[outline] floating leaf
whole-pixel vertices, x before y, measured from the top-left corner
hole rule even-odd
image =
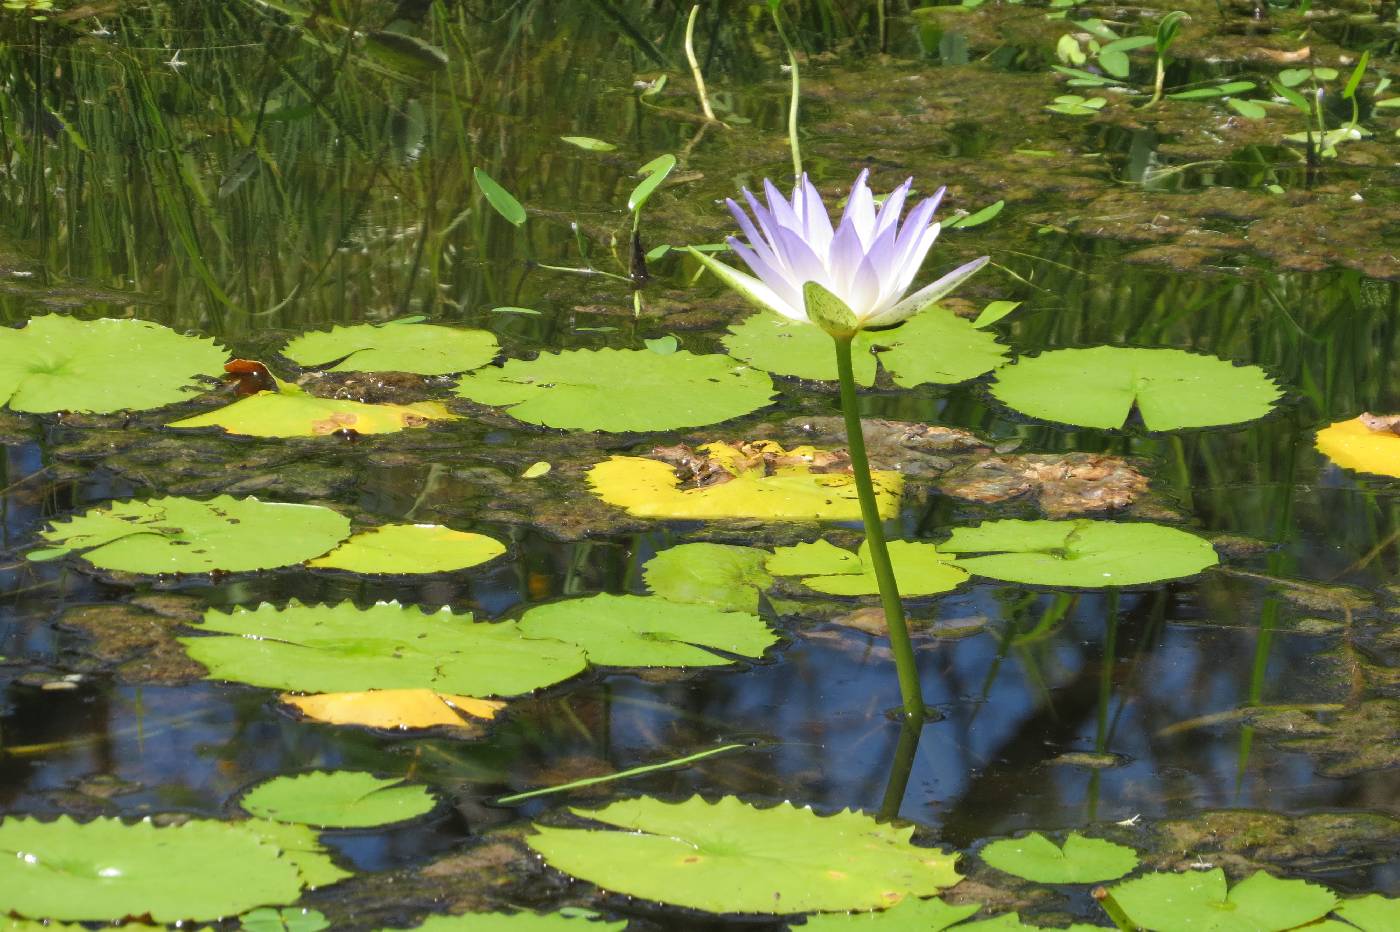
[[[589,151],[612,151],[616,149],[615,145],[602,140],[591,137],[579,136],[560,136],[562,141]]]
[[[1063,95],[1056,97],[1052,104],[1046,105],[1045,109],[1057,113],[1075,116],[1091,116],[1107,104],[1107,98],[1101,97],[1085,98],[1079,95]]]
[[[320,367],[335,362],[328,371],[397,371],[428,375],[439,375],[463,372],[481,367],[492,361],[500,350],[495,336],[488,331],[399,321],[386,324],[363,324],[333,327],[330,331],[309,332],[293,339],[283,349],[283,354],[303,367]]]
[[[1008,315],[1020,306],[1022,301],[991,301],[978,315],[973,321],[973,327],[980,329],[985,329]]]
[[[282,703],[292,706],[309,718],[332,724],[394,730],[446,727],[462,728],[493,720],[506,706],[504,702],[441,693],[425,689],[392,689],[329,693],[303,696],[285,694],[279,697]]]
[[[1262,105],[1254,101],[1237,98],[1231,98],[1226,102],[1229,106],[1241,115],[1249,119],[1262,119],[1267,116],[1267,111]]]
[[[849,929],[859,930],[872,929],[881,932],[940,932],[976,913],[981,908],[977,903],[952,905],[936,898],[924,899],[906,897],[893,907],[876,912],[858,912],[839,914],[812,915],[800,926],[792,927],[801,932],[842,932]]]
[[[614,803],[598,811],[572,810],[577,814],[625,831],[567,829],[539,826],[526,841],[554,867],[614,892],[717,913],[777,913],[870,909],[891,906],[907,896],[929,896],[961,879],[954,868],[957,855],[910,844],[913,827],[897,828],[851,810],[824,817],[786,802],[763,810],[728,796],[713,804],[697,797],[676,804],[643,797]]]
[[[168,427],[180,429],[220,427],[232,434],[261,437],[327,436],[345,431],[368,435],[400,432],[405,429],[426,427],[433,420],[457,419],[440,402],[421,402],[405,405],[383,403],[371,404],[345,399],[323,398],[308,394],[294,384],[278,383],[278,391],[261,391],[204,414],[172,422]]]
[[[1365,932],[1392,932],[1400,927],[1400,899],[1387,898],[1378,894],[1372,894],[1365,896],[1343,900],[1334,909],[1335,913],[1349,923]]]
[[[315,910],[289,908],[285,909],[261,908],[247,913],[240,917],[240,928],[246,932],[319,932],[330,927],[330,923],[323,914]]]
[[[588,597],[568,599],[531,608],[519,620],[519,630],[529,638],[547,638],[579,646],[592,664],[621,667],[718,666],[735,662],[710,650],[756,658],[777,641],[778,637],[756,614],[723,611],[710,606],[673,602],[656,597],[602,594]]]
[[[151,409],[185,400],[203,389],[196,381],[197,376],[219,376],[228,353],[212,340],[179,334],[155,323],[132,319],[105,319],[82,321],[59,315],[48,315],[30,319],[22,329],[0,327],[0,406],[7,402],[12,410],[37,413],[68,411],[99,413]]]
[[[638,170],[638,174],[645,177],[628,196],[627,209],[634,213],[640,210],[660,185],[667,178],[677,165],[677,160],[674,155],[665,154],[648,162]]]
[[[961,557],[956,565],[971,573],[991,578],[1034,585],[1084,587],[1133,586],[1190,576],[1218,563],[1218,556],[1209,542],[1183,530],[1145,522],[1116,522],[1087,519],[1060,521],[1029,521],[1008,519],[984,522],[977,526],[954,529],[949,539],[939,546],[944,552],[985,555]]]
[[[895,329],[875,332],[862,330],[853,340],[854,375],[859,384],[867,386],[874,384],[877,358],[898,385],[909,388],[924,384],[955,384],[981,375],[1004,363],[1007,349],[996,341],[996,336],[936,305],[926,309]],[[733,326],[722,341],[730,354],[769,372],[806,379],[837,380],[833,340],[819,328],[769,312],[761,312]]]
[[[308,562],[311,567],[340,569],[362,574],[416,574],[449,572],[482,564],[505,553],[506,547],[494,538],[480,534],[459,531],[437,525],[415,524],[411,525],[386,525],[358,532],[330,553]]]
[[[295,865],[304,883],[313,889],[330,885],[354,875],[337,866],[325,851],[315,830],[305,825],[278,822],[259,818],[249,818],[233,824],[239,828],[281,849],[283,858]]]
[[[303,562],[336,546],[349,534],[349,519],[321,506],[264,502],[251,497],[242,499],[220,496],[206,501],[177,497],[111,503],[69,519],[55,522],[39,536],[56,547],[44,552],[45,559],[76,551],[91,564],[103,569],[142,574],[240,572],[287,566]]]
[[[1116,879],[1137,868],[1139,861],[1134,849],[1102,839],[1087,838],[1075,832],[1070,832],[1062,848],[1041,834],[1033,831],[1025,837],[992,842],[981,850],[981,858],[996,869],[1036,882],[1057,884],[1092,883]]]
[[[543,353],[534,360],[509,359],[503,367],[482,369],[461,378],[456,393],[481,404],[508,406],[511,415],[522,421],[556,428],[610,431],[646,431],[705,425],[741,416],[769,404],[775,392],[768,374],[741,365],[724,355],[698,355],[682,350],[664,356],[649,350],[601,349]]]
[[[858,556],[824,541],[815,543],[776,548],[767,565],[770,572],[780,575],[804,575],[803,584],[814,590],[835,595],[854,596],[879,594],[880,590],[870,559],[868,541],[862,544]],[[968,578],[967,573],[953,562],[953,556],[940,552],[934,544],[905,541],[890,541],[887,546],[900,594],[905,597],[923,596],[951,590]]]
[[[766,567],[771,574],[785,576],[826,575],[860,573],[865,569],[859,555],[839,547],[824,539],[813,542],[775,548],[766,561]]]
[[[667,335],[653,339],[647,339],[643,341],[646,347],[653,352],[663,355],[669,355],[675,352],[679,349],[679,340],[673,335]]]
[[[587,478],[592,489],[606,502],[625,508],[630,514],[641,517],[713,519],[744,517],[774,520],[808,520],[847,521],[860,519],[860,509],[853,477],[844,473],[812,473],[810,467],[796,463],[777,466],[769,476],[765,470],[745,470],[737,466],[728,469],[734,478],[701,487],[681,490],[681,480],[670,463],[642,457],[615,456],[592,467]],[[897,514],[904,476],[896,471],[877,471],[872,474],[881,516],[891,518]],[[786,456],[800,458],[811,447],[799,447],[787,452],[775,444],[771,445]],[[734,447],[716,443],[699,447],[715,455]]]
[[[1198,932],[1233,932],[1244,928],[1254,932],[1280,932],[1301,926],[1326,915],[1338,900],[1327,888],[1297,880],[1280,880],[1260,870],[1228,891],[1224,871],[1217,868],[1206,872],[1172,873],[1153,873],[1119,884],[1108,892],[1131,921],[1151,932]]]
[[[457,915],[431,915],[411,932],[620,932],[629,924],[625,921],[605,922],[590,922],[587,915],[579,916],[562,911],[548,914],[521,911],[513,913],[468,913]],[[378,932],[397,932],[397,930],[383,929]]]
[[[1255,88],[1254,82],[1246,81],[1235,81],[1213,86],[1166,94],[1166,98],[1176,100],[1190,100],[1216,98],[1246,92]]]
[[[516,315],[537,316],[542,315],[540,311],[529,308],[513,306],[502,306],[491,309],[491,313],[513,314]]]
[[[550,472],[552,468],[551,464],[545,461],[537,461],[525,469],[521,474],[521,478],[528,479],[534,479],[542,477]]]
[[[1226,425],[1264,417],[1282,393],[1264,371],[1254,366],[1237,366],[1224,359],[1172,349],[1152,349],[1100,346],[1091,348],[1057,350],[1026,358],[999,370],[991,392],[999,401],[1029,416],[1079,426],[1110,429],[1123,427],[1135,405],[1148,431],[1158,431]]]
[[[648,561],[644,569],[645,583],[656,595],[671,601],[711,605],[724,611],[756,612],[759,606],[760,593],[774,581],[764,567],[768,552],[757,548],[707,543],[681,544],[659,552]]]
[[[1374,429],[1366,424],[1366,416],[1331,424],[1317,433],[1316,447],[1331,460],[1344,468],[1361,472],[1400,478],[1400,435],[1388,429]]]
[[[474,180],[489,204],[504,218],[513,225],[520,226],[527,220],[526,210],[514,196],[480,168],[473,168]]]
[[[301,774],[275,777],[252,788],[240,800],[241,808],[255,816],[281,822],[299,823],[325,828],[356,828],[383,825],[415,818],[432,810],[436,805],[436,798],[424,787],[404,784],[398,778],[379,778],[368,773],[353,771],[319,771]]]
[[[160,828],[148,820],[128,825],[116,819],[100,818],[83,824],[63,815],[54,821],[9,817],[0,822],[0,912],[32,917],[85,921],[107,921],[145,915],[160,923],[188,920],[212,920],[260,906],[288,903],[299,898],[304,881],[296,866],[276,845],[237,825],[199,819]]]
[[[544,639],[526,639],[514,623],[473,623],[470,615],[455,615],[445,609],[431,614],[390,601],[362,610],[347,602],[336,605],[304,605],[293,600],[284,610],[266,603],[253,610],[238,608],[227,614],[211,610],[205,614],[200,630],[226,636],[180,638],[192,658],[210,668],[210,678],[232,680],[269,688],[307,692],[351,692],[376,689],[427,689],[470,696],[505,696],[522,694],[568,679],[586,668],[582,652],[572,645]]]
[[[999,200],[973,213],[954,217],[941,225],[945,229],[965,229],[981,225],[995,218],[1002,210],[1005,204],[1005,200]]]

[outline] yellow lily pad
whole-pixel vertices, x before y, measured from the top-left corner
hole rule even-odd
[[[364,574],[414,574],[448,572],[484,563],[506,553],[506,547],[494,538],[480,534],[459,531],[442,526],[405,524],[375,527],[355,534],[331,552],[308,562],[311,567],[339,569]]]
[[[732,476],[729,480],[686,490],[671,464],[643,457],[615,456],[591,468],[588,482],[599,497],[640,517],[695,519],[736,518],[847,521],[861,518],[854,478],[846,473],[816,473],[800,460],[817,456],[819,451],[805,445],[788,451],[774,443],[767,444],[775,454],[796,461],[775,467],[769,475],[766,470],[745,468],[745,454],[732,444],[712,443],[699,449]],[[895,471],[877,471],[872,474],[881,516],[889,519],[897,515],[904,476]]]
[[[442,403],[422,402],[405,405],[387,404],[370,404],[342,399],[321,398],[307,394],[295,386],[282,385],[280,391],[262,391],[211,412],[171,423],[169,427],[180,428],[220,427],[232,434],[261,437],[325,436],[347,430],[360,434],[383,434],[426,426],[430,421],[457,419]]]
[[[362,726],[372,728],[399,730],[441,727],[470,727],[493,720],[506,706],[506,702],[441,693],[425,688],[413,689],[393,689],[302,695],[284,694],[279,697],[281,702],[296,709],[309,718],[330,724]]]
[[[1332,424],[1317,433],[1316,447],[1332,461],[1344,468],[1366,473],[1400,478],[1400,436],[1388,429],[1371,429],[1361,417]]]

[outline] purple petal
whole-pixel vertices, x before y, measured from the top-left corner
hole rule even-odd
[[[753,212],[753,216],[763,234],[763,238],[770,247],[776,250],[776,230],[778,225],[772,216],[771,212],[761,205],[755,196],[747,189],[742,189],[742,193]]]
[[[867,257],[880,282],[879,297],[876,302],[877,308],[882,308],[894,303],[908,286],[908,281],[900,282],[902,267],[896,263],[897,228],[893,223],[882,230],[867,252]]]
[[[935,195],[920,202],[909,214],[900,227],[895,249],[896,253],[894,262],[902,268],[929,228],[931,219],[941,200],[942,188]]]
[[[843,221],[837,229],[832,240],[826,263],[829,273],[829,281],[825,283],[833,292],[844,299],[849,294],[853,280],[866,256],[859,235],[853,225]],[[847,301],[848,305],[859,315],[863,310]]]
[[[769,241],[761,236],[748,216],[737,204],[733,199],[726,199],[726,203],[730,211],[756,253],[771,265],[777,261]]]
[[[831,284],[826,265],[811,249],[798,232],[782,227],[778,228],[777,252],[782,265],[786,267],[786,271],[791,279],[796,282],[817,281],[830,289]]]
[[[802,307],[804,303],[802,298],[800,285],[792,281],[782,269],[769,263],[761,256],[734,237],[728,237],[727,244],[739,256],[759,280],[782,299],[795,307]]]
[[[790,203],[786,200],[769,180],[764,179],[766,197],[774,219],[778,227],[788,229],[800,236],[805,236],[804,227]]]

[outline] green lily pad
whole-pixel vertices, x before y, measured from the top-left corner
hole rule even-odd
[[[1068,884],[1077,883],[1091,883],[1116,879],[1125,875],[1137,867],[1139,860],[1133,849],[1102,839],[1087,838],[1071,831],[1062,848],[1041,834],[1033,832],[1023,838],[1005,839],[989,843],[981,852],[982,859],[997,870],[1040,883]]]
[[[1225,359],[1177,350],[1101,346],[1089,348],[1056,350],[1025,358],[998,371],[991,393],[1001,402],[1033,418],[1086,427],[1110,429],[1122,428],[1135,406],[1148,430],[1160,431],[1228,425],[1252,420],[1266,415],[1283,393],[1263,370],[1255,366],[1238,366]]]
[[[308,563],[311,567],[339,569],[362,574],[416,574],[449,572],[485,563],[505,553],[506,547],[494,538],[480,534],[458,531],[438,525],[385,525],[356,533],[333,551]]]
[[[349,519],[321,506],[264,502],[256,499],[220,496],[206,501],[175,497],[115,502],[54,523],[39,536],[53,547],[28,554],[31,560],[51,559],[74,551],[98,568],[139,574],[233,572],[258,570],[298,564],[333,548],[349,535]]]
[[[648,431],[713,424],[743,415],[770,404],[775,391],[769,375],[721,355],[696,355],[684,350],[664,355],[647,350],[601,349],[543,353],[534,360],[509,359],[504,366],[484,369],[462,377],[456,393],[478,403],[508,407],[511,415],[522,421],[556,428],[609,431]]]
[[[1088,519],[1023,521],[1010,519],[984,522],[974,527],[956,528],[940,547],[944,552],[983,555],[960,557],[956,564],[967,572],[995,579],[1034,585],[1092,588],[1141,585],[1194,575],[1218,563],[1218,556],[1208,540],[1175,528],[1144,522],[1114,522]]]
[[[896,828],[858,812],[844,811],[825,818],[786,802],[763,810],[728,796],[712,804],[698,797],[675,804],[644,797],[617,802],[598,810],[571,810],[576,814],[625,831],[539,827],[526,840],[551,866],[611,891],[715,913],[786,913],[890,907],[905,897],[929,896],[961,880],[954,866],[958,854],[911,845],[912,827]]]
[[[824,538],[811,543],[801,543],[790,546],[776,547],[766,562],[767,571],[778,576],[797,576],[860,573],[864,570],[861,558],[855,553],[839,547]]]
[[[228,433],[242,436],[287,438],[296,437],[329,436],[344,431],[367,435],[396,433],[406,429],[426,427],[432,421],[457,419],[441,402],[419,402],[405,405],[384,403],[365,403],[347,399],[325,398],[311,395],[294,385],[279,383],[279,391],[260,391],[208,412],[172,422],[167,427],[178,429],[220,427]]]
[[[1124,882],[1109,891],[1117,904],[1131,921],[1151,932],[1233,932],[1246,929],[1256,932],[1282,932],[1324,917],[1337,902],[1336,896],[1326,888],[1299,880],[1282,880],[1260,871],[1228,890],[1223,870],[1217,868],[1206,872],[1174,873],[1155,873]]]
[[[823,548],[819,542],[776,549],[768,564],[769,571],[779,575],[823,574],[806,576],[802,581],[805,586],[820,592],[844,596],[878,595],[880,591],[870,559],[868,542],[862,544],[857,555],[828,544]],[[903,597],[917,597],[949,591],[965,581],[968,575],[950,555],[942,552],[934,544],[905,541],[890,541],[887,547],[900,593]],[[853,559],[848,560],[837,554],[845,554]]]
[[[411,819],[431,811],[437,805],[434,796],[423,786],[405,785],[397,778],[378,778],[368,773],[352,771],[323,771],[276,777],[253,788],[242,797],[240,804],[245,811],[262,818],[283,822],[301,823],[326,828],[346,828],[376,826]]]
[[[304,367],[317,367],[336,362],[329,371],[397,371],[428,375],[439,375],[469,371],[490,363],[500,351],[497,339],[488,331],[418,323],[393,322],[386,324],[362,324],[332,327],[331,331],[306,333],[289,341],[282,354]]]
[[[666,667],[719,666],[735,662],[712,651],[757,658],[779,638],[756,614],[726,611],[707,605],[672,602],[658,597],[603,594],[540,605],[526,611],[519,622],[519,631],[531,638],[550,638],[580,647],[594,665],[626,667]]]
[[[469,913],[458,915],[432,915],[411,932],[537,932],[615,932],[621,932],[629,924],[625,921],[609,922],[592,922],[589,916],[563,912],[544,914],[523,911],[512,913]],[[396,932],[396,930],[383,929],[378,932]]]
[[[212,920],[260,906],[289,903],[299,898],[304,881],[295,863],[284,857],[277,846],[235,824],[196,819],[177,826],[159,827],[147,820],[130,825],[108,817],[81,824],[65,816],[51,822],[11,817],[0,820],[0,911],[28,917],[81,921],[108,921],[143,915],[162,923],[184,920]]]
[[[352,692],[373,689],[432,689],[439,692],[478,697],[519,695],[560,682],[582,672],[586,666],[583,653],[572,645],[546,639],[527,639],[515,623],[474,623],[469,615],[455,615],[446,609],[429,614],[391,601],[360,609],[348,602],[335,605],[304,605],[294,601],[282,610],[270,604],[225,613],[210,610],[199,629],[219,635],[180,638],[192,658],[209,668],[210,678],[231,680],[262,687],[303,692]]]
[[[1392,932],[1400,927],[1400,899],[1383,897],[1377,893],[1365,896],[1343,900],[1334,908],[1334,912],[1347,922],[1365,932]]]
[[[195,376],[221,376],[228,353],[211,339],[183,335],[152,322],[132,319],[105,319],[85,321],[59,315],[48,315],[30,319],[22,329],[0,328],[0,404],[8,403],[11,410],[36,413],[67,411],[95,413],[150,409],[185,400],[203,389]]]
[[[315,910],[289,908],[283,909],[261,908],[247,913],[240,917],[240,927],[243,932],[319,932],[330,927],[330,923],[323,914]]]
[[[859,384],[867,386],[874,384],[877,358],[898,385],[909,388],[924,384],[954,384],[975,378],[1004,363],[1008,349],[996,341],[995,335],[938,306],[925,309],[895,329],[880,331],[861,331],[853,340],[854,375]],[[773,373],[805,379],[835,381],[837,377],[833,340],[820,328],[770,312],[761,312],[731,327],[722,342],[731,355]]]
[[[283,857],[295,865],[304,883],[311,889],[328,886],[353,876],[351,872],[344,870],[335,864],[320,842],[318,833],[309,826],[257,818],[249,818],[233,824],[242,830],[280,848]]]
[[[655,594],[670,601],[710,605],[723,611],[754,612],[759,608],[760,593],[771,585],[773,580],[763,566],[769,553],[757,548],[707,543],[690,543],[669,548],[658,553],[649,560],[644,569],[644,581]]]
[[[981,906],[977,903],[953,905],[936,898],[926,899],[907,897],[890,908],[878,911],[815,915],[808,917],[803,924],[791,928],[805,932],[841,932],[848,929],[862,930],[873,929],[879,932],[940,932],[978,912]]]

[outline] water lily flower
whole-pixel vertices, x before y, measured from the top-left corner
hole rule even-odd
[[[862,171],[852,188],[840,221],[833,227],[825,203],[804,172],[788,200],[765,178],[766,206],[747,190],[743,192],[753,218],[732,199],[726,201],[748,243],[731,236],[726,242],[754,274],[748,275],[692,248],[691,253],[727,285],[756,304],[795,320],[815,322],[837,338],[848,338],[859,330],[897,324],[943,297],[987,263],[986,255],[967,263],[909,295],[905,296],[942,227],[931,220],[945,192],[943,187],[913,208],[901,223],[900,218],[913,178],[891,192],[878,208],[867,184],[868,171]]]

